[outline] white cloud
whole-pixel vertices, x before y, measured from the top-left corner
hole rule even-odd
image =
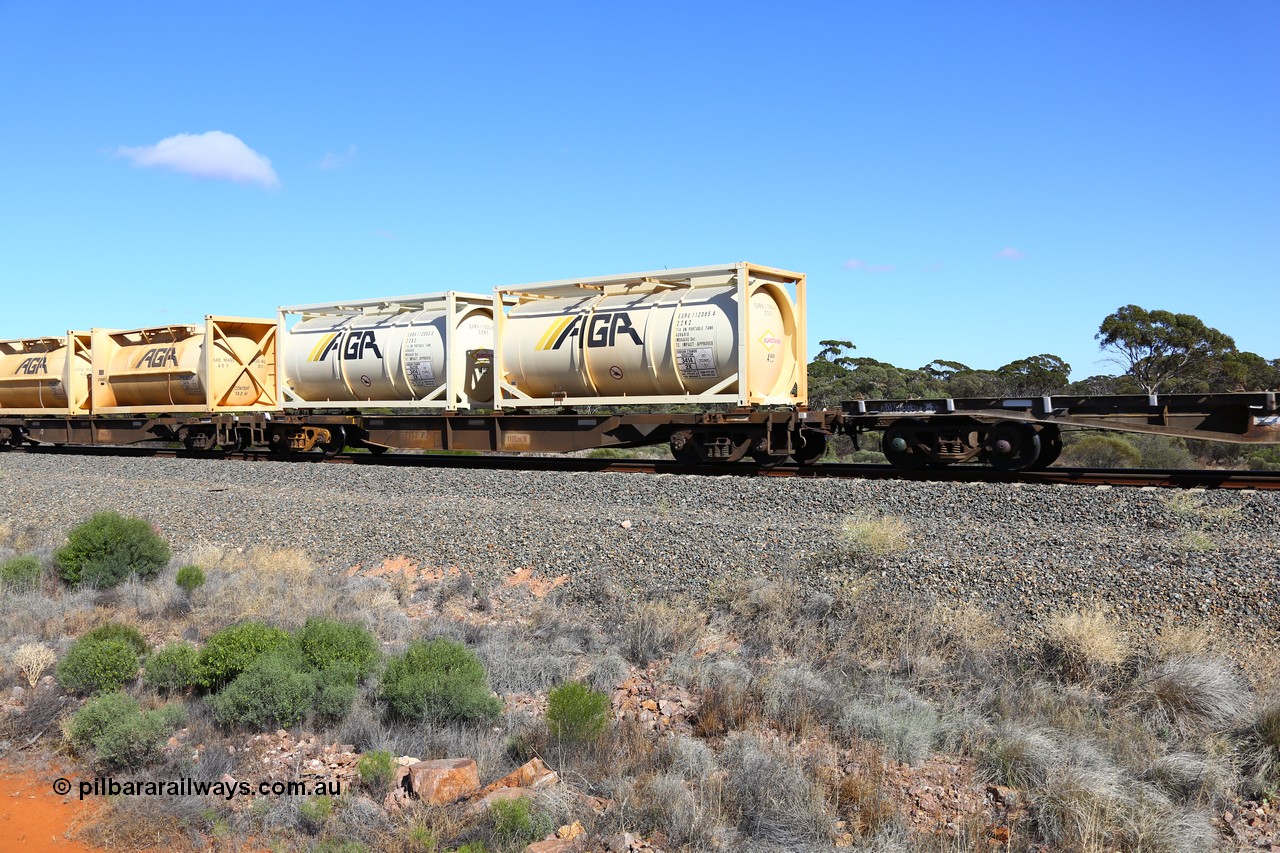
[[[196,177],[217,180],[227,180],[244,184],[258,184],[271,190],[282,185],[268,158],[250,148],[236,136],[220,131],[209,131],[201,134],[180,134],[163,139],[155,145],[135,147],[121,146],[116,151],[116,155],[127,157],[137,166],[166,168]]]
[[[880,264],[871,264],[863,260],[855,258],[850,258],[843,263],[843,269],[854,271],[864,271],[870,273],[881,273],[894,271],[896,267],[892,265]]]
[[[326,151],[324,157],[315,164],[316,168],[324,170],[332,170],[345,166],[355,158],[356,152],[356,146],[351,144],[345,154],[338,154],[331,150]]]

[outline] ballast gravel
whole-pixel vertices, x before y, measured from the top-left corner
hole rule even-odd
[[[459,567],[484,585],[524,568],[549,577],[568,575],[567,593],[585,608],[622,611],[639,599],[682,597],[703,601],[745,576],[789,579],[810,590],[857,590],[874,601],[981,605],[1015,627],[1067,609],[1106,609],[1135,627],[1206,621],[1251,642],[1280,644],[1280,493],[1102,488],[1092,487],[585,473],[523,472],[310,464],[2,454],[0,460],[0,522],[15,530],[36,526],[60,534],[98,510],[110,509],[149,518],[178,550],[191,545],[298,547],[338,577],[352,566],[375,567],[390,557],[407,557],[426,567]],[[907,543],[883,556],[850,549],[840,541],[841,523],[850,516],[897,517],[906,523]]]

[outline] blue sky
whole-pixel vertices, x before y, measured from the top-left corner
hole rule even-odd
[[[1124,303],[1193,313],[1269,359],[1280,356],[1280,5],[1274,2],[481,4],[175,3],[84,4],[0,1],[0,338],[201,319],[206,313],[269,316],[282,304],[451,289],[487,291],[492,285],[747,260],[808,273],[811,355],[821,338],[852,339],[860,354],[912,368],[941,357],[988,368],[1043,351],[1066,357],[1076,378],[1109,371],[1092,337],[1103,317]]]

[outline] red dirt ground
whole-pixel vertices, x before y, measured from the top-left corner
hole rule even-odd
[[[91,803],[79,801],[74,790],[65,797],[54,793],[50,785],[62,774],[54,768],[44,771],[20,770],[7,763],[0,763],[0,850],[27,853],[100,853],[98,849],[68,839],[75,826],[89,814],[93,807]]]

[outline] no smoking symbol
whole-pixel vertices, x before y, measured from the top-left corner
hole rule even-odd
[[[610,367],[609,373],[612,378],[616,380],[621,380],[623,377],[623,370],[619,366],[615,365]]]

